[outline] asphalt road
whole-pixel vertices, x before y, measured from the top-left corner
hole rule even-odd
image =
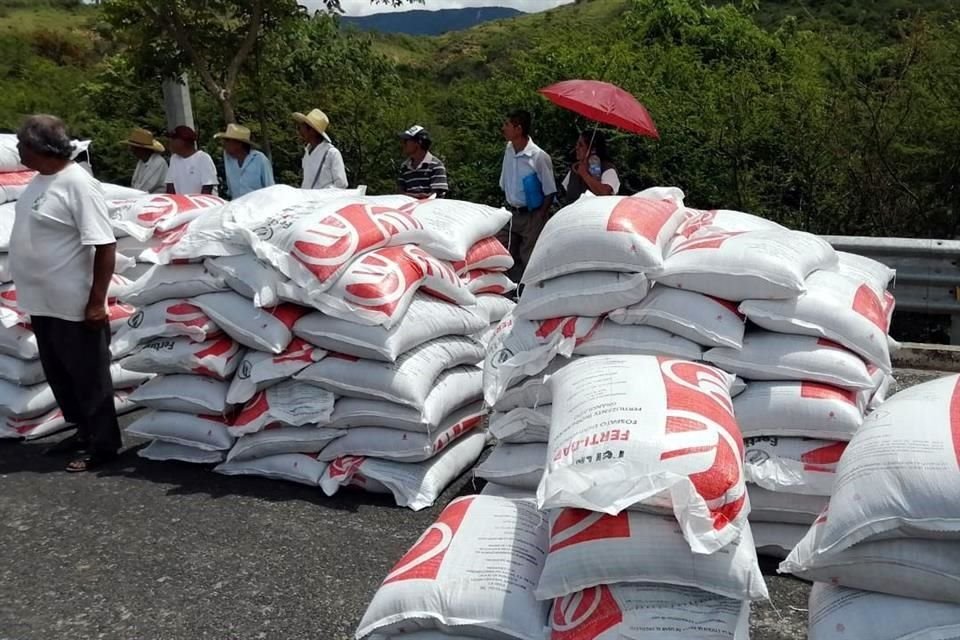
[[[391,505],[388,498],[350,491],[328,499],[318,489],[265,479],[221,476],[202,466],[147,461],[135,455],[136,442],[128,440],[130,448],[116,464],[98,473],[70,475],[62,471],[65,460],[41,456],[42,443],[0,443],[0,640],[50,640],[56,638],[120,640],[347,640],[352,634],[380,580],[451,499],[480,489],[464,476],[448,490],[434,508],[416,513]],[[752,640],[793,640],[805,638],[808,585],[793,578],[771,575],[776,563],[765,563],[772,601],[753,606]],[[926,376],[902,375],[908,385]]]

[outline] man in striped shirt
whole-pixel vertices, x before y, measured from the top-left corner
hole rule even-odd
[[[398,181],[400,193],[419,199],[423,199],[431,196],[444,197],[449,189],[446,170],[442,162],[429,152],[432,142],[428,132],[422,126],[414,125],[399,135],[402,142],[402,150],[407,159],[401,166]]]

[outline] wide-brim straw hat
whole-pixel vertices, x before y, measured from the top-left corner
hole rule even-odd
[[[155,139],[154,135],[148,130],[140,128],[134,128],[130,133],[126,140],[120,141],[123,145],[151,150],[157,153],[163,153],[165,149],[164,145]]]
[[[249,128],[236,124],[230,123],[227,127],[226,131],[215,134],[214,138],[225,140],[232,140],[244,143],[256,148],[257,146],[251,139],[251,132]]]
[[[323,136],[326,140],[330,140],[326,132],[329,125],[329,119],[327,115],[319,109],[313,109],[307,114],[296,112],[292,114],[293,119],[298,122],[306,125],[313,129]]]

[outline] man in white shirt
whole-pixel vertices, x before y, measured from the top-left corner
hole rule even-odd
[[[552,158],[532,141],[531,134],[532,118],[528,111],[518,110],[509,114],[502,127],[503,137],[507,140],[500,179],[500,186],[504,193],[507,204],[513,215],[510,226],[501,233],[501,240],[507,245],[514,260],[514,267],[507,273],[514,282],[520,282],[534,246],[547,219],[547,215],[557,193]]]
[[[168,170],[167,162],[162,155],[165,150],[163,145],[155,139],[150,131],[140,128],[134,128],[123,143],[127,145],[138,161],[131,182],[131,187],[151,194],[160,194],[166,192],[166,178]]]
[[[72,145],[63,122],[54,116],[40,115],[28,118],[18,132],[18,148],[23,164],[38,173],[17,202],[9,256],[11,273],[15,281],[18,307],[30,316],[44,373],[65,419],[78,427],[76,434],[52,447],[50,452],[87,452],[69,463],[67,472],[89,471],[115,458],[122,443],[114,405],[111,375],[110,330],[107,303],[108,288],[115,268],[115,241],[101,184],[71,159]]]
[[[305,144],[304,155],[302,161],[303,178],[301,188],[306,189],[347,188],[348,184],[342,153],[332,145],[326,131],[329,125],[329,120],[325,113],[318,109],[314,109],[307,114],[296,112],[292,116],[297,123],[298,134]]]
[[[205,194],[216,194],[219,181],[216,168],[212,159],[206,152],[196,149],[197,135],[192,128],[182,125],[175,128],[170,137],[170,146],[172,154],[166,180],[166,192],[170,194],[184,194],[188,195]]]

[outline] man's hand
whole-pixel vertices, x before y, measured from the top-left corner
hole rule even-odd
[[[572,167],[573,171],[577,174],[582,178],[586,178],[590,176],[589,167],[586,163],[582,161],[578,161]]]
[[[85,310],[84,321],[88,328],[93,329],[99,329],[109,322],[109,316],[107,306],[105,302],[88,301]]]

